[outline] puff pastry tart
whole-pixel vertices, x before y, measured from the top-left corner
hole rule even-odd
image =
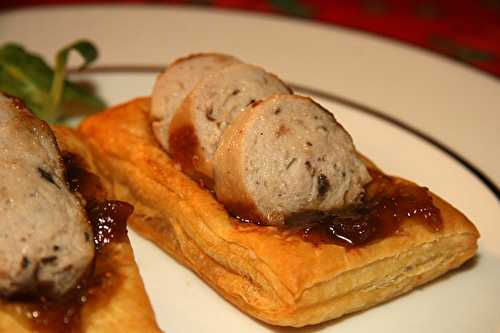
[[[0,258],[0,332],[19,333],[31,332],[48,333],[70,332],[79,333],[102,332],[161,332],[156,323],[153,311],[143,285],[126,232],[126,220],[134,208],[127,203],[107,200],[107,190],[96,174],[97,170],[93,156],[87,145],[75,131],[60,127],[50,129],[48,125],[31,115],[18,99],[10,99],[0,94],[0,145],[2,163],[0,193],[2,204],[2,220]]]
[[[478,231],[462,213],[428,190],[402,179],[385,175],[366,159],[360,156],[372,179],[365,187],[366,193],[361,206],[332,214],[325,212],[305,212],[290,219],[284,224],[264,225],[249,223],[230,215],[211,190],[204,188],[183,173],[180,168],[158,144],[151,129],[149,114],[150,100],[143,97],[88,118],[79,129],[98,157],[96,161],[102,177],[117,198],[133,203],[135,210],[129,224],[139,233],[195,272],[211,287],[246,313],[270,324],[298,327],[318,323],[367,308],[395,297],[431,280],[460,265],[473,256],[477,248]]]

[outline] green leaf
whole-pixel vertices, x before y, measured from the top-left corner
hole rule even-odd
[[[48,65],[37,55],[27,53],[20,45],[14,44],[8,44],[0,48],[0,90],[17,97],[21,98],[32,111],[38,114],[42,110],[43,106],[47,99],[52,79],[52,71]]]
[[[88,41],[82,40],[71,44],[57,53],[56,60],[56,68],[55,73],[39,55],[30,53],[18,44],[10,43],[0,47],[0,90],[17,97],[21,98],[30,109],[41,118],[51,122],[59,121],[66,116],[98,111],[105,107],[105,103],[98,97],[82,87],[64,79],[68,57],[71,51],[75,51],[82,56],[84,61],[80,69],[84,68],[94,61],[98,56],[97,49]]]
[[[58,108],[61,102],[63,95],[63,91],[65,88],[65,83],[64,79],[66,72],[66,68],[70,52],[74,50],[84,59],[84,63],[78,69],[83,69],[97,59],[98,53],[96,48],[89,42],[85,40],[80,40],[64,48],[57,53],[55,61],[55,66],[53,78],[49,97],[45,106],[42,112],[44,118],[53,121],[58,119]]]

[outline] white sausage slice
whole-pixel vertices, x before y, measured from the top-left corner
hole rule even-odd
[[[163,73],[159,75],[154,86],[151,98],[151,114],[153,130],[157,139],[164,148],[168,151],[168,130],[173,116],[184,99],[187,94],[189,94],[197,82],[204,77],[229,65],[234,64],[239,62],[239,60],[231,56],[213,53],[200,53],[181,58],[169,65]]]
[[[31,114],[18,100],[9,98],[0,93],[0,281],[0,296],[8,296],[16,294],[36,294],[40,291],[53,296],[61,295],[73,288],[92,262],[94,255],[93,233],[81,203],[68,187],[65,178],[65,172],[60,153],[53,134],[48,125]]]
[[[364,192],[363,185],[370,181],[370,177],[365,166],[357,156],[351,137],[341,125],[337,122],[332,114],[310,99],[294,95],[274,95],[242,113],[230,124],[223,135],[214,158],[215,190],[217,197],[231,213],[243,218],[267,224],[282,224],[286,217],[296,213],[314,210],[327,211],[341,208],[358,202]]]
[[[197,178],[202,178],[209,183],[213,177],[212,158],[218,146],[220,137],[229,123],[245,108],[257,101],[278,93],[291,93],[290,89],[278,78],[259,67],[247,64],[235,64],[224,68],[202,79],[185,99],[172,120],[169,135],[169,144],[171,155],[181,164],[183,171]]]

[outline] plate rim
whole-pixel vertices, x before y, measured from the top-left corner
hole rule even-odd
[[[474,73],[482,75],[500,84],[500,77],[481,68],[447,54],[416,44],[411,43],[389,36],[375,32],[354,27],[340,24],[336,22],[331,22],[293,15],[287,15],[278,11],[274,12],[265,12],[253,9],[247,10],[241,8],[205,5],[197,3],[116,3],[104,2],[96,3],[69,3],[65,4],[55,3],[48,3],[29,5],[23,5],[16,7],[5,8],[0,10],[0,16],[7,15],[12,12],[33,11],[52,9],[60,10],[81,8],[84,9],[101,8],[114,9],[118,8],[129,9],[136,7],[140,7],[144,9],[152,8],[173,9],[177,9],[189,11],[212,12],[223,12],[227,11],[236,13],[243,15],[257,17],[264,17],[269,20],[294,21],[308,25],[334,28],[378,40],[384,43],[394,44],[398,47],[408,48],[416,52],[420,52],[435,57],[452,64],[457,64],[466,69]]]
[[[294,90],[302,91],[308,94],[317,96],[326,100],[346,106],[350,109],[376,118],[399,128],[436,148],[462,166],[485,186],[494,196],[500,203],[500,189],[493,179],[463,156],[447,145],[441,142],[429,134],[427,134],[413,126],[386,113],[374,108],[353,100],[347,97],[338,95],[331,92],[306,85],[287,81],[286,83]],[[160,74],[166,66],[150,64],[143,65],[139,64],[126,65],[99,65],[83,69],[84,70],[69,69],[68,74],[74,76],[85,74]]]

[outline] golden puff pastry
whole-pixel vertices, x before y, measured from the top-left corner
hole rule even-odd
[[[95,271],[100,272],[98,285],[88,290],[87,300],[80,308],[76,307],[77,313],[71,316],[61,312],[70,309],[64,307],[44,313],[44,306],[39,303],[32,304],[20,301],[14,301],[0,300],[0,332],[19,333],[38,332],[42,333],[63,332],[93,333],[110,332],[161,332],[157,325],[153,311],[137,267],[129,240],[126,236],[122,241],[109,243],[96,258]],[[88,171],[96,173],[95,164],[92,154],[80,136],[73,130],[61,127],[52,127],[61,151],[76,154],[84,160]],[[74,317],[67,326],[60,319]]]
[[[86,119],[79,129],[98,157],[98,168],[117,198],[133,203],[136,209],[129,224],[139,233],[195,272],[222,296],[248,314],[270,324],[299,327],[322,322],[356,311],[362,310],[400,295],[457,267],[473,256],[477,248],[478,231],[466,217],[439,197],[432,195],[433,204],[440,210],[443,223],[440,231],[432,231],[427,227],[408,218],[402,222],[397,231],[389,236],[359,247],[349,248],[333,244],[318,244],[307,242],[296,234],[287,232],[272,226],[262,226],[242,223],[231,217],[211,193],[186,176],[161,148],[154,138],[149,119],[149,99],[142,97]],[[397,184],[410,184],[405,181],[393,178]]]

